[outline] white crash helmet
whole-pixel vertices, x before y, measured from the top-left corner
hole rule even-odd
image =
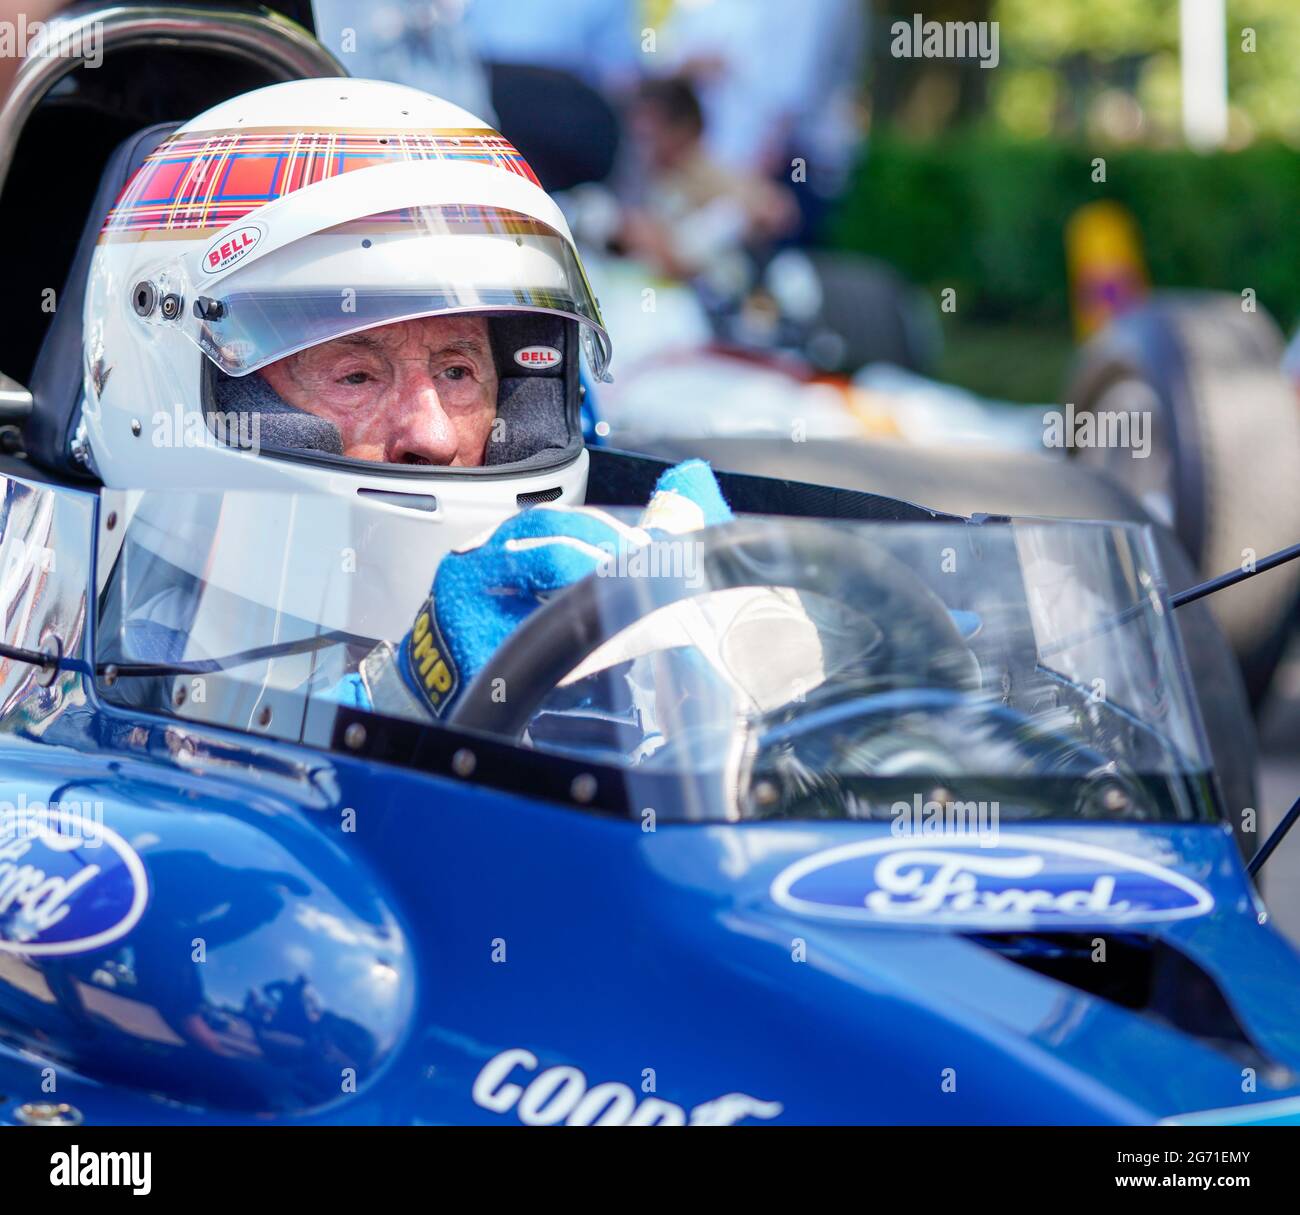
[[[611,348],[564,218],[517,151],[498,133],[459,107],[407,86],[350,79],[319,79],[273,85],[224,102],[184,125],[156,149],[132,178],[106,221],[91,266],[85,308],[84,439],[93,468],[107,487],[128,490],[275,490],[332,493],[398,506],[409,500],[437,530],[431,545],[445,552],[534,501],[582,502],[588,474],[579,418],[579,350],[603,379]],[[482,468],[370,463],[344,458],[334,426],[277,400],[255,371],[278,359],[323,341],[402,320],[449,313],[486,313],[500,381],[498,417]]]

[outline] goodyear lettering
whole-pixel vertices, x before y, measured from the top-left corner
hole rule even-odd
[[[501,1051],[484,1065],[472,1086],[472,1100],[482,1108],[501,1115],[512,1113],[526,1125],[718,1125],[731,1125],[744,1119],[769,1120],[782,1114],[783,1104],[734,1092],[694,1106],[689,1112],[681,1105],[652,1096],[640,1100],[630,1087],[617,1081],[589,1085],[586,1074],[576,1066],[560,1065],[539,1069],[538,1056],[521,1047]]]

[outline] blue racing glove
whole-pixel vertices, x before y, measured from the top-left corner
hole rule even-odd
[[[593,507],[533,507],[509,518],[481,543],[447,554],[438,566],[431,592],[397,651],[394,664],[404,684],[429,713],[441,718],[510,633],[551,595],[588,576],[621,551],[651,543],[657,533],[683,534],[733,518],[707,463],[693,459],[663,472],[651,500],[635,528]],[[337,691],[338,700],[364,708],[374,707],[365,682],[358,676],[350,676]]]

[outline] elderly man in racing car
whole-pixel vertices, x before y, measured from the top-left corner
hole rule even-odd
[[[437,569],[411,599],[408,634],[383,641],[334,691],[337,698],[382,712],[443,718],[504,639],[549,596],[590,574],[619,551],[728,520],[731,514],[708,467],[697,460],[666,471],[639,522],[584,506],[588,458],[582,438],[580,356],[603,378],[611,348],[562,214],[509,143],[466,112],[416,90],[376,82],[315,80],[276,85],[227,101],[186,124],[148,154],[109,214],[92,262],[86,307],[84,439],[92,466],[108,487],[284,490],[345,496],[350,506],[368,498],[438,504],[415,574],[432,553]],[[175,661],[190,632],[165,590],[126,630],[154,660]],[[141,445],[139,415],[179,403],[215,440],[160,452]],[[220,440],[246,414],[258,422],[256,451]],[[410,572],[384,566],[386,586]]]

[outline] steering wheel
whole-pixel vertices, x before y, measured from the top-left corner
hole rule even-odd
[[[828,583],[859,578],[871,599],[853,606],[870,613],[881,625],[883,660],[889,669],[907,671],[922,686],[961,688],[970,677],[969,653],[943,602],[898,558],[853,530],[818,521],[795,519],[780,522],[743,518],[673,539],[698,546],[698,567],[691,577],[589,576],[553,597],[513,632],[465,690],[448,720],[456,726],[518,741],[548,694],[600,646],[657,609],[710,592],[733,589],[777,587],[825,595]],[[493,693],[501,686],[509,690],[504,701]]]

